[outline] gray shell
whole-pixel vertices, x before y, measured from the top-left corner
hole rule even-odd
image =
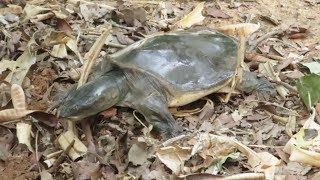
[[[119,51],[111,56],[113,63],[122,68],[134,69],[141,72],[147,73],[158,79],[161,84],[170,89],[181,92],[200,91],[206,90],[221,85],[231,78],[234,74],[236,69],[237,55],[237,43],[235,39],[220,33],[206,30],[194,32],[188,32],[188,31],[169,33],[151,37],[133,44],[123,50]]]

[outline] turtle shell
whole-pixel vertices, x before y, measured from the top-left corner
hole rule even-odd
[[[133,70],[142,72],[152,76],[165,88],[170,96],[169,106],[177,106],[186,104],[202,97],[216,91],[228,83],[231,78],[235,73],[237,61],[237,41],[233,38],[218,32],[205,30],[194,32],[182,31],[153,36],[137,42],[124,49],[119,51],[111,56],[112,62],[121,68]]]

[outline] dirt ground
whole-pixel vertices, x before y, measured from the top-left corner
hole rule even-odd
[[[297,133],[311,115],[296,90],[296,82],[303,76],[308,73],[300,68],[299,63],[320,61],[320,0],[256,0],[245,0],[205,1],[202,13],[205,18],[200,25],[213,29],[230,24],[245,23],[260,24],[259,29],[246,38],[246,50],[245,61],[251,70],[265,77],[275,85],[282,86],[287,94],[283,95],[278,91],[276,95],[244,92],[233,94],[228,102],[223,102],[227,93],[219,93],[208,96],[209,100],[199,100],[188,106],[172,111],[177,122],[194,134],[180,139],[174,139],[165,146],[159,136],[150,136],[149,129],[135,119],[142,119],[139,114],[128,108],[113,107],[88,120],[76,125],[76,132],[79,142],[75,141],[77,158],[73,159],[66,149],[72,140],[63,149],[59,139],[68,130],[67,121],[55,118],[54,106],[65,93],[76,86],[83,66],[80,62],[79,56],[84,57],[102,33],[102,29],[113,20],[112,31],[98,55],[98,61],[122,48],[151,34],[164,31],[173,31],[174,24],[193,10],[201,1],[130,1],[116,2],[73,0],[48,2],[43,0],[23,1],[3,0],[0,4],[0,105],[0,179],[77,179],[174,179],[178,178],[195,179],[218,179],[238,174],[255,173],[255,177],[243,176],[242,179],[263,179],[267,178],[292,179],[316,179],[320,177],[319,164],[291,160],[292,156],[284,148],[292,136]],[[24,108],[15,108],[11,84],[17,84],[24,90],[22,101],[26,101]],[[18,142],[18,123],[30,125],[29,146]],[[271,65],[275,73],[269,77],[262,68]],[[210,141],[209,145],[204,142],[195,155],[190,155],[200,141]],[[319,122],[320,105],[316,104],[315,121]],[[23,56],[27,51],[36,53],[36,60],[32,60],[32,55]],[[199,141],[197,134],[210,133],[204,136]],[[92,129],[92,138],[85,127]],[[53,48],[57,43],[61,45],[57,50]],[[19,110],[3,112],[11,108]],[[84,147],[88,153],[81,154]],[[14,62],[19,63],[14,70]],[[182,109],[187,109],[181,117]],[[238,140],[225,139],[221,137],[227,137]],[[30,112],[25,109],[38,111]]]

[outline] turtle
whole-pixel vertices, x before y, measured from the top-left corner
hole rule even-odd
[[[213,30],[200,30],[194,31],[190,31],[184,31],[170,32],[159,35],[155,35],[136,42],[121,50],[113,54],[107,56],[105,60],[112,64],[112,69],[99,77],[87,83],[76,90],[72,91],[63,99],[58,108],[59,116],[72,119],[80,119],[92,116],[113,106],[120,106],[133,108],[143,115],[147,123],[151,124],[160,134],[166,137],[173,137],[182,133],[182,127],[176,123],[174,118],[167,107],[176,107],[188,104],[217,91],[228,84],[236,73],[238,44],[235,38]]]

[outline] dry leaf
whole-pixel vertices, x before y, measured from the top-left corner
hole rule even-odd
[[[188,160],[191,156],[191,148],[177,147],[169,146],[171,147],[164,147],[157,151],[156,155],[161,161],[163,163],[169,168],[173,171],[173,173],[177,175],[183,172],[184,161]]]
[[[274,81],[281,81],[281,79],[279,77],[278,73],[275,72],[272,66],[272,65],[269,61],[265,63],[260,63],[259,66],[259,72],[267,77],[268,77]],[[282,85],[276,85],[276,89],[279,95],[283,98],[285,98],[287,96],[288,92],[288,90]]]
[[[75,141],[75,142],[73,146],[68,153],[69,157],[73,160],[75,160],[82,156],[86,154],[87,150],[87,148],[78,138],[72,131],[67,131],[59,136],[58,141],[60,145],[63,150],[67,150],[66,149],[74,139]]]
[[[15,61],[5,60],[7,59],[2,59],[0,62],[0,74],[8,69],[12,71],[14,69],[15,65]]]
[[[24,14],[23,22],[25,22],[36,17],[39,14],[50,12],[51,10],[50,8],[46,8],[38,6],[32,5],[27,3],[23,10]]]
[[[16,84],[13,84],[11,88],[11,97],[13,102],[14,108],[15,109],[7,109],[0,111],[0,122],[15,120],[23,117],[31,113],[36,112],[36,110],[28,110],[26,109],[25,100],[25,95],[21,86]]]
[[[12,84],[16,84],[21,85],[26,75],[30,68],[36,61],[36,56],[33,55],[29,50],[25,50],[22,55],[20,55],[15,64],[16,65],[14,70],[11,72],[9,74],[6,78],[5,80],[8,82],[9,82]]]
[[[95,63],[97,58],[100,53],[101,49],[110,33],[111,29],[112,28],[108,26],[98,39],[95,42],[88,52],[85,55],[84,60],[85,60],[80,78],[78,83],[78,87],[82,86],[87,80],[90,73],[91,69]]]
[[[65,44],[60,44],[58,45],[54,45],[50,54],[54,57],[60,58],[64,58],[67,57],[67,52]]]
[[[92,163],[84,160],[73,163],[72,162],[72,167],[75,180],[76,179],[98,179],[98,172],[100,168],[100,165],[97,163]]]
[[[229,35],[238,35],[239,33],[239,31],[243,31],[243,33],[246,37],[247,36],[251,34],[258,30],[260,28],[260,24],[245,23],[242,23],[238,24],[234,24],[222,26],[216,29],[219,31]]]
[[[42,170],[40,174],[41,180],[53,180],[53,178],[51,174],[47,171],[46,170]]]
[[[290,156],[289,160],[292,161],[306,164],[318,167],[320,167],[320,152],[319,154],[320,146],[320,125],[318,124],[314,121],[315,117],[315,109],[312,107],[311,109],[312,113],[309,118],[305,123],[304,125],[297,134],[296,134],[289,140],[285,146],[284,150],[285,152],[290,154]],[[307,135],[308,131],[316,133],[315,134],[315,136],[307,139]]]
[[[12,4],[8,4],[7,7],[3,8],[0,8],[0,15],[5,15],[3,14],[11,13],[16,15],[20,15],[22,14],[22,10],[21,6],[16,5]]]
[[[221,10],[213,7],[211,7],[205,10],[206,15],[208,15],[215,18],[220,18],[225,19],[230,18],[230,16]]]
[[[135,165],[141,165],[145,163],[146,162],[149,155],[148,153],[148,149],[145,143],[136,143],[134,144],[133,144],[128,153],[128,156],[129,162],[132,162],[134,166]]]
[[[17,133],[18,142],[21,144],[25,144],[32,153],[33,151],[33,149],[31,145],[31,126],[30,124],[22,123],[17,123],[16,127]]]
[[[201,24],[205,18],[202,14],[202,11],[204,7],[205,2],[201,2],[195,7],[193,11],[192,11],[182,19],[177,22],[173,25],[172,29],[184,29],[192,27],[190,26]]]
[[[199,138],[198,143],[194,145],[194,147],[192,151],[192,155],[199,151],[203,149],[210,148],[212,148],[211,144],[213,144],[216,142],[223,142],[230,145],[235,147],[236,148],[241,152],[248,158],[248,162],[251,166],[256,172],[264,172],[266,177],[266,179],[273,179],[274,174],[277,166],[281,165],[279,164],[282,162],[268,152],[263,152],[257,153],[255,152],[251,149],[242,144],[236,140],[227,137],[219,136],[208,134],[200,134]]]
[[[21,86],[17,85],[18,84],[13,84],[11,88],[11,96],[13,105],[15,109],[22,109],[20,110],[26,109],[25,96],[24,92]]]

